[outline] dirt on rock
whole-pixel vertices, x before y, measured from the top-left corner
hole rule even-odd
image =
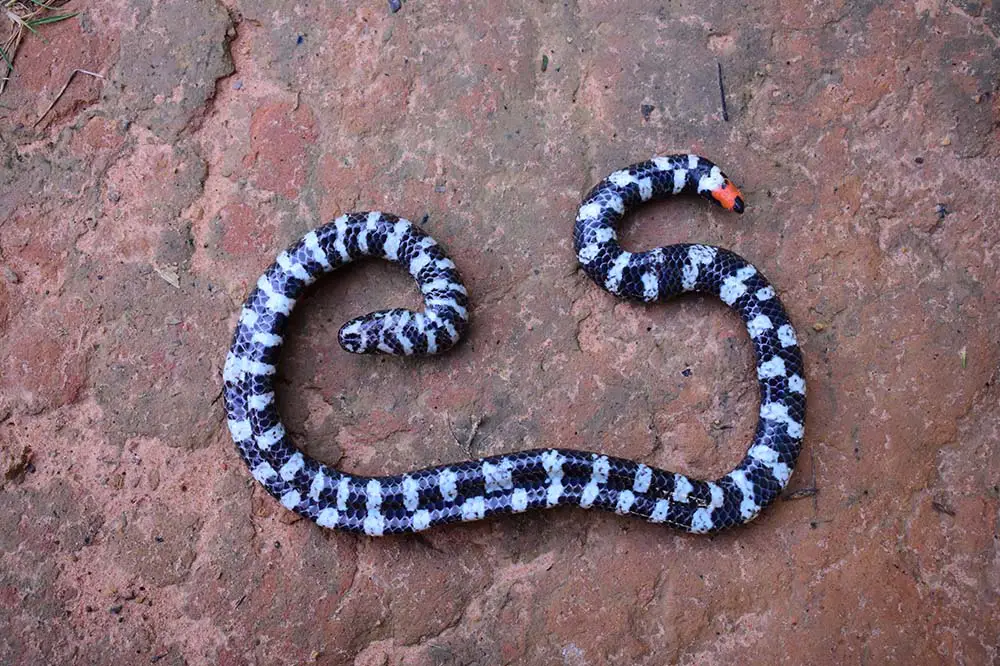
[[[316,664],[370,666],[452,664],[984,664],[1000,662],[1000,90],[1000,4],[988,1],[474,3],[410,0],[396,14],[381,0],[347,3],[125,0],[73,3],[79,15],[26,37],[0,104],[0,626],[0,664]],[[472,325],[466,341],[444,357],[419,360],[355,357],[338,349],[335,331],[355,314],[419,302],[408,274],[375,262],[327,279],[296,311],[284,353],[278,398],[290,432],[307,453],[352,471],[381,474],[545,445],[597,450],[704,477],[723,473],[740,459],[754,428],[757,400],[749,338],[737,316],[712,299],[693,297],[651,306],[621,302],[596,287],[578,268],[570,237],[579,200],[606,173],[657,154],[695,151],[719,163],[744,191],[748,210],[741,218],[687,198],[647,207],[629,221],[623,240],[631,249],[694,241],[729,247],[758,266],[775,285],[800,333],[810,394],[804,451],[785,497],[747,527],[696,538],[611,514],[564,509],[377,539],[326,531],[287,512],[251,479],[224,427],[221,369],[242,299],[275,254],[306,231],[348,210],[386,210],[417,221],[449,250],[470,291]],[[729,114],[722,118],[720,63]]]

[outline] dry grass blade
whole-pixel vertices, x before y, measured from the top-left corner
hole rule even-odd
[[[25,28],[25,27],[34,32],[34,28],[23,18],[17,14],[8,9],[5,13],[8,19],[20,28]]]
[[[786,501],[791,501],[816,496],[820,490],[815,487],[808,487],[796,490],[786,494],[781,498]]]
[[[106,78],[101,74],[81,69],[75,69],[69,76],[66,82],[50,104],[32,126],[34,127],[38,125],[52,109],[62,96],[70,84],[77,73],[85,74],[91,76],[102,79]]]
[[[13,71],[17,52],[22,41],[25,29],[38,36],[38,26],[59,22],[74,17],[77,13],[61,14],[49,14],[48,12],[65,3],[68,0],[53,0],[47,3],[40,0],[0,0],[0,9],[9,22],[10,29],[7,37],[0,46],[0,58],[2,62],[3,74],[0,78],[0,94],[3,93]]]
[[[14,56],[19,46],[22,37],[23,31],[19,23],[11,22],[8,36],[0,48],[3,52],[3,58],[5,65],[5,70],[2,78],[0,78],[0,94],[5,88],[9,77],[13,70],[13,66]]]
[[[7,64],[8,70],[12,70],[13,64],[7,53],[5,48],[0,47],[0,58]],[[6,75],[3,79],[6,80]]]
[[[49,4],[42,2],[38,0],[26,0],[31,3],[31,4],[44,9],[54,9],[61,5],[66,3],[64,2],[56,4]],[[21,2],[20,4],[25,5],[25,2]]]

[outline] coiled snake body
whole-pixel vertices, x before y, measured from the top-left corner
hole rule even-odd
[[[347,214],[309,233],[277,257],[245,301],[224,368],[224,393],[230,433],[253,475],[282,505],[323,526],[374,535],[420,531],[435,525],[569,504],[629,514],[694,533],[706,533],[750,521],[785,488],[800,450],[805,412],[805,387],[802,358],[793,329],[775,291],[752,265],[726,249],[694,244],[674,245],[639,253],[626,252],[617,244],[615,228],[632,205],[678,193],[697,193],[730,210],[742,212],[743,202],[738,190],[713,163],[692,154],[655,158],[613,173],[588,194],[579,210],[573,236],[579,261],[592,280],[616,295],[649,302],[690,291],[715,294],[742,316],[752,340],[760,392],[760,418],[746,456],[732,471],[713,481],[698,480],[633,461],[590,452],[561,449],[537,449],[439,466],[395,476],[365,477],[333,469],[297,451],[283,427],[274,401],[274,380],[284,332],[291,309],[306,287],[320,276],[361,257],[379,257],[406,267],[419,284],[427,309],[418,313],[400,309],[380,311],[351,320],[339,330],[339,343],[350,352],[407,355],[440,353],[455,344],[467,326],[468,297],[454,265],[433,239],[406,220],[378,212]]]

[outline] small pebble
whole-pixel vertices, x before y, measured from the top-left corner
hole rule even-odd
[[[2,272],[3,276],[9,283],[14,284],[19,284],[19,277],[12,269],[7,266],[0,267],[0,272]]]
[[[815,322],[812,327],[814,331],[819,332],[825,330],[826,326],[823,322]]]
[[[237,81],[233,83],[232,88],[235,90],[241,90],[243,87],[243,81],[241,80],[237,80]]]
[[[947,146],[951,145],[951,141],[950,137],[945,136],[942,140],[941,138],[940,145],[943,146]]]

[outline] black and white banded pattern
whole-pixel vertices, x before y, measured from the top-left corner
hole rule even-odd
[[[395,476],[367,477],[340,472],[301,454],[289,440],[274,403],[274,376],[289,312],[306,287],[323,274],[361,257],[380,257],[405,266],[417,281],[425,300],[426,311],[389,310],[360,317],[345,324],[339,335],[341,345],[351,352],[407,355],[440,353],[455,343],[467,325],[467,295],[454,266],[433,239],[403,219],[377,212],[348,214],[310,233],[283,253],[258,281],[242,310],[224,370],[225,398],[229,429],[253,476],[286,507],[323,526],[374,535],[420,531],[435,525],[563,505],[599,508],[702,534],[750,520],[786,486],[800,446],[805,403],[802,361],[793,330],[773,290],[753,267],[726,250],[697,245],[674,246],[638,254],[626,253],[616,243],[614,227],[629,205],[675,192],[701,191],[734,210],[743,208],[738,192],[708,161],[692,156],[655,159],[613,174],[592,191],[580,209],[575,235],[578,255],[588,274],[613,293],[649,301],[685,291],[709,291],[719,295],[745,319],[754,344],[762,397],[761,418],[748,454],[737,468],[717,481],[700,481],[628,460],[595,453],[561,449],[538,449],[429,468]]]
[[[801,448],[806,405],[803,361],[796,334],[774,289],[754,266],[729,250],[700,244],[677,244],[634,254],[623,249],[617,241],[616,227],[630,209],[643,202],[677,194],[697,194],[729,210],[741,213],[745,205],[739,191],[714,163],[696,155],[684,154],[656,158],[612,173],[589,192],[579,210],[574,231],[574,243],[578,259],[588,276],[609,292],[627,298],[650,302],[689,292],[713,293],[739,314],[746,325],[753,345],[761,402],[757,427],[745,457],[732,471],[713,481],[699,481],[675,474],[671,496],[656,497],[670,524],[698,534],[750,521],[786,487]],[[636,512],[652,520],[661,515],[655,510]],[[637,478],[642,465],[634,465]]]

